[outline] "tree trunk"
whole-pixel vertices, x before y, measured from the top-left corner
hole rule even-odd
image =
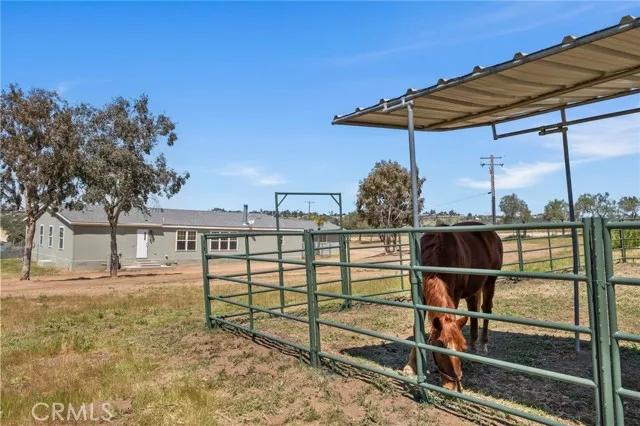
[[[109,261],[110,269],[110,277],[117,277],[119,266],[119,259],[117,247],[117,223],[110,222],[110,263]]]
[[[27,222],[23,252],[22,266],[20,280],[30,280],[31,265],[33,242],[34,237],[36,228],[36,221],[30,218]]]

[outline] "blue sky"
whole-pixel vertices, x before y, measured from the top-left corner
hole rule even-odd
[[[511,58],[516,51],[531,52],[558,42],[567,34],[579,36],[616,23],[624,14],[640,15],[640,2],[433,3],[57,3],[1,3],[1,87],[15,81],[24,88],[37,87],[55,89],[72,102],[106,103],[115,96],[133,97],[143,93],[149,94],[155,112],[164,112],[176,121],[179,139],[175,146],[164,150],[172,167],[192,174],[183,192],[159,204],[165,207],[205,209],[216,207],[239,209],[246,202],[253,209],[273,209],[273,191],[342,191],[347,212],[353,209],[358,183],[379,159],[392,159],[408,166],[407,132],[331,125],[331,117],[403,93],[408,87],[427,87],[441,77],[450,78],[467,73],[476,65],[488,66]],[[551,198],[563,198],[566,194],[560,135],[540,137],[535,134],[493,142],[489,127],[453,133],[417,133],[417,161],[425,178],[426,209],[490,212],[487,171],[478,158],[492,153],[503,156],[505,167],[498,172],[498,197],[515,191],[536,213]],[[640,193],[640,118],[636,115],[570,128],[574,193],[609,191],[615,197]],[[569,118],[639,105],[638,96],[570,112]],[[288,199],[283,208],[305,208],[304,197]],[[329,200],[318,199],[313,208],[324,212],[334,207]],[[525,126],[559,119],[552,115],[521,123]]]

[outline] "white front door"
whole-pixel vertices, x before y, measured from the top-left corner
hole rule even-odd
[[[149,234],[149,229],[137,229],[137,234],[136,258],[147,258],[147,254]]]

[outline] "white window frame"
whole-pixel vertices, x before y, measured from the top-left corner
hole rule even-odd
[[[58,240],[58,249],[60,250],[64,250],[64,227],[62,226],[59,227]]]
[[[181,229],[176,229],[176,235],[175,252],[192,252],[197,251],[197,230]],[[185,249],[179,249],[178,247],[178,242],[185,242]],[[178,236],[180,232],[185,232],[185,239],[181,240]],[[190,249],[188,248],[189,242],[194,242],[194,248]],[[189,234],[193,232],[194,239],[189,239]]]
[[[53,246],[53,231],[54,227],[53,225],[49,225],[48,242],[48,248],[52,248]]]
[[[238,251],[238,241],[237,237],[228,236],[230,237],[218,237],[209,239],[209,251],[213,251],[222,252],[222,251],[233,252]],[[227,249],[222,249],[222,242],[225,241],[227,246]],[[215,241],[217,244],[217,248],[213,248],[213,244]],[[231,244],[233,241],[235,244],[235,248],[231,248]],[[211,231],[217,233],[225,233],[227,232]]]
[[[39,228],[39,246],[41,246],[41,248],[44,244],[44,226],[42,223]]]

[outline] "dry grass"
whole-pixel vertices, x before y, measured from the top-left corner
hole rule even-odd
[[[197,282],[176,286],[169,277],[154,287],[144,287],[127,294],[76,295],[3,298],[1,308],[2,354],[2,424],[29,424],[31,408],[35,402],[98,403],[109,400],[119,407],[115,424],[351,424],[514,424],[521,420],[453,400],[438,398],[436,406],[415,403],[399,383],[336,365],[338,374],[308,367],[305,355],[270,342],[220,330],[208,331],[203,326],[202,290]],[[572,423],[591,423],[592,413],[591,394],[571,386],[466,362],[465,367],[465,391],[539,413],[551,412]],[[491,322],[491,357],[585,377],[591,374],[590,351],[575,355],[572,336],[565,333]],[[499,281],[494,313],[570,322],[573,314],[570,282]],[[402,368],[409,350],[403,346],[322,326],[322,348],[326,351],[394,370]],[[321,317],[409,339],[412,334],[412,314],[409,310],[356,303],[351,310],[341,310],[339,300],[322,303]],[[617,295],[621,330],[640,333],[640,288],[621,288]],[[256,313],[256,328],[305,344],[308,340],[308,325]],[[640,345],[626,344],[623,353],[625,387],[640,390]],[[354,283],[354,293],[372,293],[400,289],[398,278]],[[255,294],[254,303],[268,308],[279,304],[279,292]],[[215,282],[212,287],[213,294],[222,295],[241,292],[243,285]],[[216,314],[242,313],[246,309],[216,302],[212,305]],[[304,271],[287,272],[285,280],[290,287],[305,282]],[[318,281],[338,279],[339,268],[320,268]],[[638,269],[630,265],[619,265],[616,273],[638,276]],[[306,302],[306,294],[287,293],[286,303]],[[372,270],[353,270],[353,279],[380,274]],[[262,282],[277,283],[277,274],[267,274],[254,277]],[[640,404],[627,405],[629,415],[640,419]],[[322,291],[338,292],[341,284],[321,285]],[[286,311],[303,318],[307,314],[303,306]],[[587,320],[586,299],[582,292],[582,319]],[[246,326],[247,316],[234,319]],[[246,303],[246,295],[232,299]],[[438,383],[434,373],[428,380]]]

